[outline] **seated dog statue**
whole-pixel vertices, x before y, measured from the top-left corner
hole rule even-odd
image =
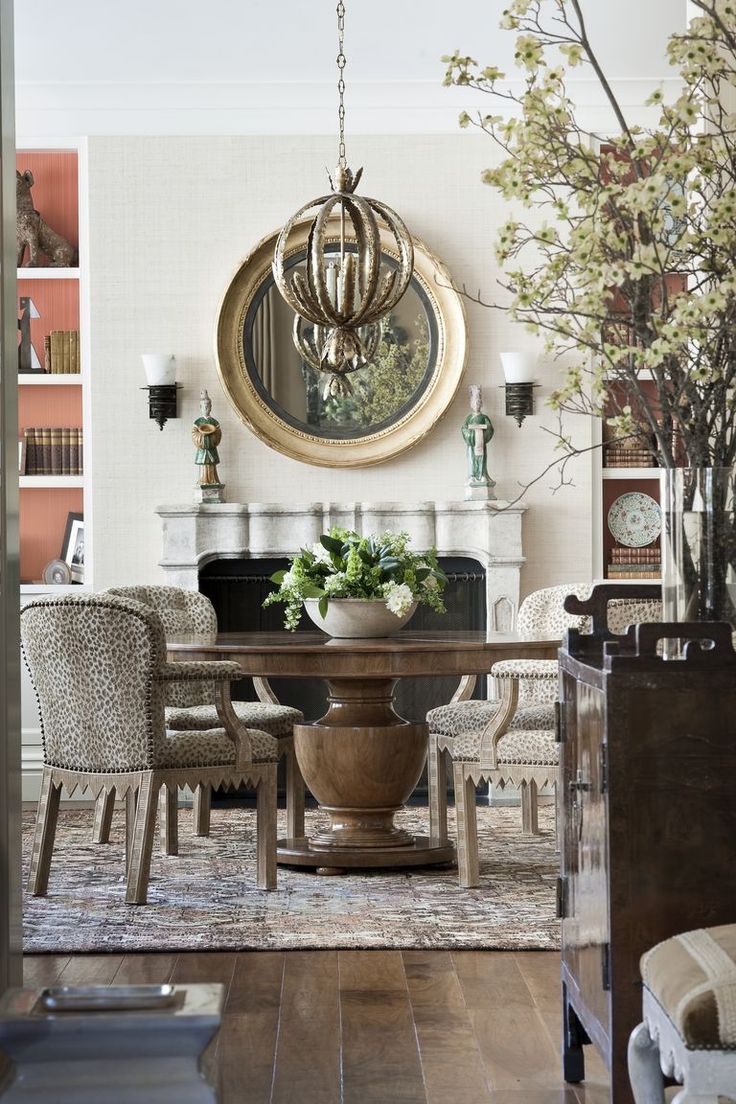
[[[39,255],[44,254],[48,259],[50,267],[74,267],[78,260],[78,253],[76,248],[46,223],[34,206],[31,191],[34,181],[33,173],[27,169],[23,174],[16,171],[17,212],[17,267],[21,267],[27,246],[29,255],[29,267],[38,267]]]

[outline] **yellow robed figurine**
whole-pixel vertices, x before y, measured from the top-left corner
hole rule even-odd
[[[200,406],[201,416],[194,421],[192,429],[192,440],[196,447],[195,464],[200,468],[200,477],[197,485],[201,502],[223,502],[225,485],[220,482],[216,466],[220,461],[217,446],[221,443],[222,433],[219,422],[211,416],[211,400],[205,388],[200,393]]]
[[[465,499],[470,500],[495,500],[493,489],[495,482],[490,478],[487,468],[487,447],[494,434],[494,429],[490,418],[482,412],[482,395],[480,386],[473,385],[469,387],[471,413],[466,417],[461,430],[463,438],[466,444],[468,461],[468,478],[466,482]]]

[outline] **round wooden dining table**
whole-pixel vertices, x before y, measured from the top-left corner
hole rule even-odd
[[[318,632],[222,633],[215,636],[171,636],[167,641],[170,660],[237,660],[245,675],[260,678],[283,676],[326,680],[328,687],[328,711],[319,720],[294,726],[295,753],[306,783],[328,821],[327,827],[308,838],[279,839],[277,853],[280,864],[313,867],[328,871],[361,868],[403,867],[452,862],[455,856],[453,844],[409,833],[394,824],[394,814],[403,806],[418,783],[427,758],[428,724],[404,720],[394,710],[394,691],[399,678],[480,675],[488,673],[495,662],[509,658],[556,659],[559,640],[520,640],[515,634],[475,632],[414,632],[405,630],[392,637],[369,639],[337,639]]]

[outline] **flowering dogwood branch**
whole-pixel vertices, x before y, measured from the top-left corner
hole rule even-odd
[[[632,437],[664,466],[732,466],[736,458],[736,121],[723,99],[736,83],[736,6],[726,0],[693,0],[699,12],[685,33],[671,37],[667,54],[681,76],[682,92],[669,104],[658,89],[648,103],[660,113],[657,124],[647,128],[630,124],[598,59],[585,26],[583,0],[511,0],[500,26],[517,34],[515,60],[525,77],[520,93],[507,87],[504,72],[456,52],[446,58],[445,83],[470,87],[500,102],[501,114],[460,115],[460,126],[476,126],[492,139],[502,160],[482,176],[506,200],[535,213],[533,223],[510,217],[501,228],[495,245],[501,284],[511,301],[502,306],[462,289],[474,302],[503,309],[544,339],[544,348],[556,357],[565,353],[570,365],[550,401],[554,409],[607,418],[616,437]],[[588,64],[601,85],[616,120],[617,134],[595,135],[581,125],[566,86],[568,69]]]

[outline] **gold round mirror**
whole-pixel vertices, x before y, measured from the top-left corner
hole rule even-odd
[[[278,231],[263,239],[243,261],[226,291],[218,314],[216,340],[218,370],[225,392],[241,419],[263,442],[294,459],[321,466],[358,466],[380,463],[415,445],[433,426],[448,407],[460,383],[466,356],[465,308],[444,265],[416,238],[414,272],[409,287],[393,312],[380,323],[380,337],[370,363],[349,375],[350,395],[325,394],[326,376],[299,354],[292,338],[295,316],[275,286],[271,266]],[[294,230],[287,267],[304,265],[309,224],[307,220]],[[384,256],[389,265],[398,263],[389,234],[382,241]],[[339,250],[338,222],[327,246]],[[303,344],[310,346],[309,324],[301,324]]]

